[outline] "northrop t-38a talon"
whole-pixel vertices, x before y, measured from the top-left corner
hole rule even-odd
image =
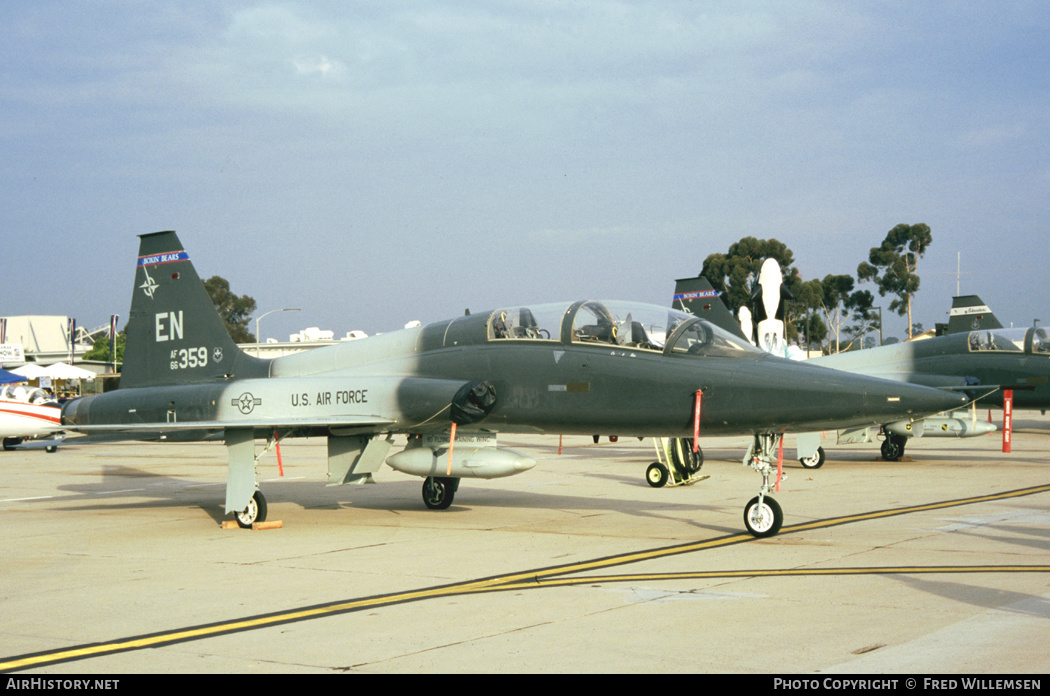
[[[225,509],[244,527],[265,519],[266,503],[257,485],[255,440],[305,436],[327,437],[329,485],[363,481],[385,462],[396,470],[425,477],[422,497],[429,508],[449,507],[462,477],[494,478],[528,470],[534,460],[496,445],[496,433],[518,433],[676,437],[749,434],[755,439],[750,464],[763,476],[759,494],[745,506],[745,525],[755,537],[776,534],[784,516],[770,495],[776,470],[776,445],[784,431],[806,432],[920,417],[961,406],[965,397],[935,389],[835,371],[772,357],[696,317],[667,308],[623,302],[580,301],[567,304],[507,307],[271,359],[248,356],[232,342],[175,232],[142,235],[127,333],[126,358],[119,390],[71,401],[63,408],[63,422],[69,429],[136,439],[224,439],[229,456]],[[394,434],[409,435],[406,449],[390,455]]]
[[[1050,332],[1041,327],[1004,328],[984,302],[975,295],[954,297],[946,335],[817,358],[813,360],[825,367],[968,393],[977,405],[1002,406],[1006,390],[1013,392],[1011,406],[1020,409],[1050,409]],[[978,436],[995,430],[995,426],[977,421],[975,410],[967,417],[966,413],[946,414],[940,417],[883,424],[885,436],[881,450],[884,458],[893,461],[902,458],[909,437],[965,437]],[[839,439],[846,442],[851,434],[862,442],[866,436],[854,432]]]

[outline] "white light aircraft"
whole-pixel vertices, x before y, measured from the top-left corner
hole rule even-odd
[[[7,385],[0,388],[0,434],[4,450],[9,450],[31,438],[41,438],[50,436],[62,430],[61,421],[61,409],[58,403],[52,400],[43,389],[19,385]],[[56,446],[50,445],[46,448],[50,452],[55,451]]]

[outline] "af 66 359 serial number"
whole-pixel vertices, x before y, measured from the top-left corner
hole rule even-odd
[[[208,351],[206,347],[195,347],[193,348],[175,350],[171,351],[170,358],[170,369],[174,370],[191,369],[203,367],[208,364]]]

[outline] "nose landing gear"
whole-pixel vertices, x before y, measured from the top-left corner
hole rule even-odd
[[[774,486],[778,486],[782,477],[778,474],[776,481],[772,486],[770,479],[774,471],[774,464],[779,461],[782,454],[779,448],[782,438],[779,434],[764,433],[755,435],[744,461],[744,466],[750,466],[762,476],[763,481],[758,495],[750,500],[744,509],[744,522],[748,532],[757,538],[771,537],[779,532],[783,523],[783,513],[779,504],[767,494]]]

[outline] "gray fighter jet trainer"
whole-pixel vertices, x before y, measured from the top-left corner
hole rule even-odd
[[[1004,328],[978,296],[954,297],[947,335],[816,358],[810,361],[825,367],[967,393],[979,405],[1003,407],[1003,390],[1012,389],[1014,409],[1050,409],[1050,336],[1044,328]],[[909,437],[970,437],[994,431],[996,426],[977,421],[975,413],[950,413],[917,421],[911,420],[884,423],[883,458],[893,461],[901,458]]]
[[[72,430],[137,439],[223,439],[228,452],[226,507],[243,527],[266,518],[266,502],[257,485],[255,440],[305,436],[327,437],[329,485],[362,482],[385,462],[397,470],[425,477],[422,497],[429,508],[449,507],[462,477],[496,478],[532,468],[534,460],[495,445],[496,432],[671,437],[742,434],[754,436],[750,465],[763,476],[759,494],[745,506],[745,525],[754,536],[775,535],[784,520],[779,506],[769,494],[776,469],[776,447],[783,431],[804,432],[917,418],[961,406],[965,397],[940,390],[849,374],[771,357],[699,318],[667,308],[621,302],[580,301],[567,304],[507,307],[266,360],[247,355],[231,341],[177,235],[171,231],[142,235],[127,334],[126,356],[120,389],[70,402],[63,408],[63,423]],[[409,437],[405,450],[389,455],[395,433]]]
[[[1014,390],[1012,408],[1045,410],[1050,407],[1050,343],[1046,330],[1037,328],[1005,329],[988,306],[976,294],[954,297],[944,336],[814,358],[808,362],[839,370],[966,393],[974,404],[1003,407],[1003,390]],[[938,437],[965,438],[983,435],[996,431],[995,425],[977,420],[976,409],[939,414],[919,420],[911,418],[885,423],[880,426],[885,437],[881,449],[884,458],[893,462],[901,459],[908,439],[914,437]],[[699,276],[677,280],[674,298],[675,306],[742,336],[740,325],[731,315],[708,280]],[[839,444],[874,442],[872,433],[868,427],[839,430]],[[818,447],[813,456],[800,457],[803,467],[818,468],[824,463],[823,449]]]

